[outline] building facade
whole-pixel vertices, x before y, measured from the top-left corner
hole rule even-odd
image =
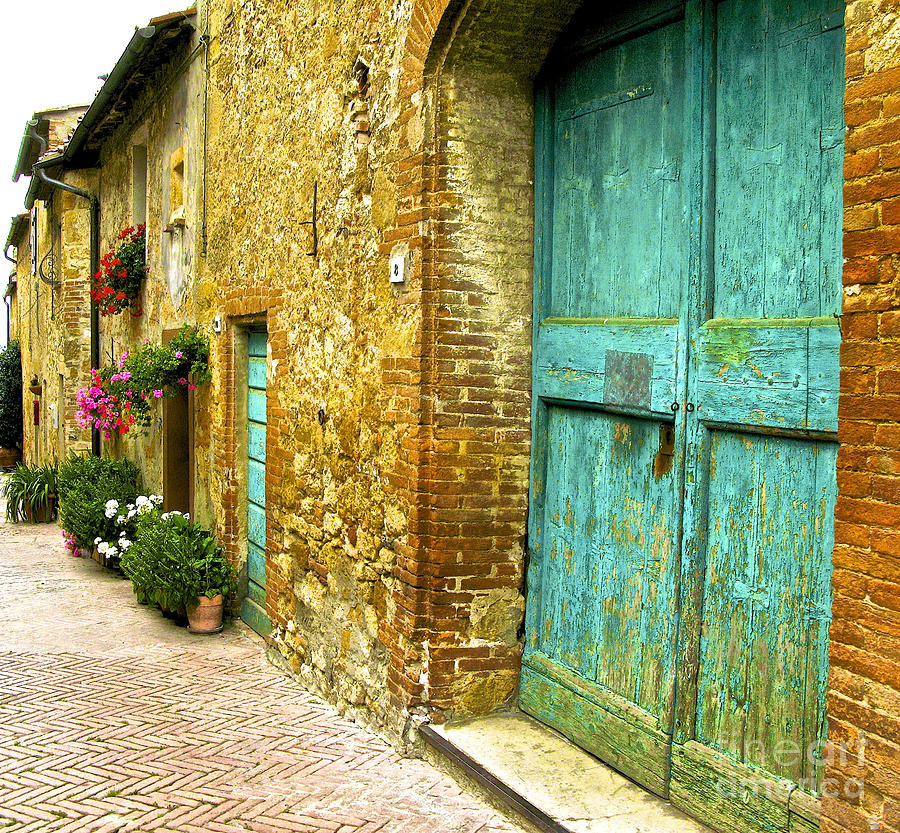
[[[61,168],[98,194],[104,247],[127,225],[147,222],[148,271],[142,312],[100,322],[103,362],[193,322],[211,336],[213,381],[189,396],[160,405],[150,430],[107,446],[141,463],[149,486],[210,524],[242,573],[241,615],[267,637],[272,658],[358,719],[411,741],[417,725],[518,705],[646,786],[722,830],[900,830],[900,482],[897,183],[900,18],[893,2],[642,1],[592,9],[573,1],[265,3],[210,0],[137,31],[143,48],[126,52],[62,153]],[[20,246],[19,325],[28,307]]]
[[[46,462],[63,459],[69,451],[82,451],[90,447],[90,438],[75,422],[75,396],[90,369],[89,346],[84,334],[89,326],[89,287],[85,277],[90,274],[90,208],[71,194],[50,187],[37,175],[31,174],[34,166],[56,159],[86,107],[78,106],[36,112],[26,125],[13,177],[31,176],[26,199],[27,213],[13,218],[6,247],[16,246],[15,304],[10,306],[10,334],[21,341],[23,365],[24,424],[23,457],[26,462]],[[63,176],[76,187],[90,181],[90,172],[68,172]],[[59,167],[51,165],[46,169],[55,174]]]

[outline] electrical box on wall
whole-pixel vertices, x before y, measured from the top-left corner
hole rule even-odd
[[[405,272],[406,258],[402,255],[399,255],[390,257],[390,283],[403,283],[405,280]]]
[[[218,315],[214,317],[213,324],[213,329],[214,333],[218,334],[222,332],[222,317]]]

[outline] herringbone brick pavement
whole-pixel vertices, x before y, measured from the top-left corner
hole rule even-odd
[[[327,831],[331,833],[502,833],[519,830],[423,761],[403,758],[383,741],[347,720],[264,661],[261,642],[237,624],[215,637],[196,637],[134,602],[127,583],[102,572],[92,561],[66,556],[57,528],[0,525],[0,831],[219,833]]]

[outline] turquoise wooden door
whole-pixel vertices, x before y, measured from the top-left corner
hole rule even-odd
[[[683,396],[685,305],[688,283],[689,223],[684,179],[685,26],[680,14],[673,19],[581,59],[541,91],[539,100],[537,193],[540,206],[533,358],[534,442],[527,636],[520,692],[520,706],[563,732],[653,791],[666,793],[669,772],[677,627],[678,551],[681,505],[672,403]],[[597,34],[614,36],[621,22],[614,18]]]
[[[538,92],[533,447],[527,618],[520,705],[630,776],[723,830],[796,830],[811,825],[822,772],[813,754],[825,735],[824,710],[835,488],[842,206],[843,9],[830,0],[728,0],[696,3],[645,3],[583,15]]]
[[[242,606],[242,619],[261,635],[266,636],[271,632],[271,624],[266,613],[266,561],[265,557],[266,537],[266,439],[267,405],[266,388],[267,364],[267,332],[253,331],[248,334],[247,436],[247,562],[248,590]]]

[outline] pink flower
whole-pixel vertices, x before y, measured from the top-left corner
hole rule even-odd
[[[163,391],[161,390],[154,390],[153,393],[154,397],[158,399],[162,397],[163,395]]]
[[[180,359],[183,358],[183,352],[179,350],[175,352],[175,357]]]
[[[196,384],[191,384],[187,387],[189,387],[189,390],[194,390],[198,387],[197,386]]]
[[[187,379],[183,377],[178,379],[178,383],[182,385],[186,385],[187,383]]]

